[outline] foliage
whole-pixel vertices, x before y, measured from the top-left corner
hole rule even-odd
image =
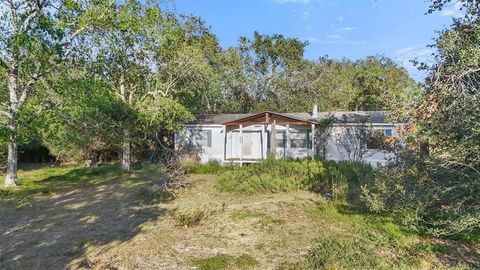
[[[416,105],[415,111],[409,113],[410,124],[405,128],[403,139],[406,147],[399,150],[398,158],[378,174],[375,184],[363,188],[363,196],[370,209],[377,212],[386,211],[392,212],[401,221],[409,226],[436,236],[453,236],[467,239],[471,235],[478,235],[480,228],[480,112],[479,102],[480,96],[478,79],[480,75],[480,53],[478,49],[480,42],[480,27],[478,1],[459,1],[465,12],[465,18],[455,19],[451,27],[441,32],[435,44],[437,51],[433,67],[423,64],[419,67],[429,72],[422,98]],[[430,12],[443,8],[448,1],[433,1]]]
[[[255,112],[264,109],[291,112],[311,110],[312,103],[317,103],[321,111],[348,110],[392,110],[410,103],[418,97],[420,90],[414,80],[410,78],[405,70],[386,57],[369,57],[355,61],[345,59],[337,60],[325,56],[316,61],[310,61],[303,59],[303,51],[308,44],[302,43],[298,40],[277,35],[268,36],[254,33],[254,39],[241,38],[237,48],[231,48],[225,52],[226,92],[226,102],[221,111],[234,113],[243,112]]]
[[[412,155],[407,157],[403,156],[395,163],[381,169],[372,185],[363,187],[363,198],[368,207],[373,211],[378,212],[388,211],[394,213],[398,221],[407,227],[438,236],[446,236],[468,234],[478,232],[480,225],[480,198],[478,194],[479,182],[468,177],[469,172],[443,166],[441,160],[426,159],[422,157]]]
[[[324,174],[324,168],[321,162],[307,159],[301,160],[283,160],[267,159],[255,164],[251,164],[247,166],[233,167],[220,175],[217,181],[216,187],[222,191],[246,193],[250,194],[266,192],[277,192],[297,190],[308,190],[312,188],[315,183]]]
[[[376,171],[368,164],[357,162],[339,161],[341,162],[330,161],[324,160],[323,164],[325,171],[321,181],[318,183],[326,183],[328,188],[331,190],[331,196],[338,201],[347,201],[350,205],[358,207],[362,205],[360,196],[361,194],[361,187],[365,185],[373,182]]]
[[[0,30],[2,34],[0,41],[0,72],[4,78],[0,78],[0,82],[7,78],[8,82],[6,89],[8,94],[1,97],[0,104],[1,110],[0,124],[3,129],[2,133],[8,138],[8,151],[7,174],[5,180],[6,186],[15,186],[17,182],[18,142],[24,128],[29,128],[19,121],[22,114],[26,111],[26,106],[34,93],[43,89],[39,87],[40,83],[45,83],[44,79],[54,73],[58,65],[66,61],[80,35],[97,25],[102,23],[107,12],[112,3],[108,1],[84,1],[74,4],[68,2],[55,0],[51,1],[44,0],[35,2],[23,0],[19,1],[0,1]]]
[[[128,108],[111,93],[109,86],[88,75],[84,76],[78,74],[78,70],[72,68],[64,72],[71,75],[71,79],[59,78],[61,79],[50,79],[49,97],[43,97],[48,101],[42,104],[42,114],[31,122],[30,128],[38,130],[38,138],[59,161],[68,162],[74,161],[79,162],[91,157],[96,157],[101,153],[113,148],[118,141],[117,132],[118,123],[131,115]]]
[[[187,173],[196,174],[215,174],[219,173],[222,169],[222,168],[221,164],[217,161],[210,161],[204,164],[196,162],[187,162],[180,165],[185,169]]]
[[[315,241],[315,246],[304,261],[291,265],[285,265],[280,269],[418,269],[422,269],[420,263],[422,256],[422,252],[418,246],[417,242],[411,233],[405,231],[388,217],[377,216],[355,211],[337,202],[328,202],[315,208],[308,208],[306,212],[313,218],[326,222],[332,222],[336,229],[321,233]]]

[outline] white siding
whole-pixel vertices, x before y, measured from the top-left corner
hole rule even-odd
[[[223,163],[227,158],[240,158],[240,152],[242,152],[243,159],[257,159],[266,158],[265,153],[269,154],[270,149],[266,149],[268,137],[266,132],[271,132],[271,126],[268,126],[264,137],[262,137],[262,129],[265,127],[261,125],[243,126],[244,143],[250,145],[251,151],[246,150],[247,145],[244,145],[243,151],[241,151],[240,134],[239,128],[227,129],[227,138],[225,138],[225,127],[222,125],[190,125],[175,134],[175,147],[178,151],[182,146],[190,144],[189,138],[190,134],[200,131],[211,130],[211,146],[201,146],[197,147],[200,162],[207,162],[211,160],[215,160]],[[337,145],[335,137],[342,133],[344,127],[334,126],[331,131],[327,144],[325,154],[325,158],[331,160],[339,161],[347,159],[347,155],[341,145]],[[290,140],[290,148],[287,150],[287,142],[285,142],[285,147],[276,146],[276,157],[298,158],[313,157],[313,151],[310,144],[306,144],[307,147],[295,148]],[[388,159],[392,157],[391,153],[373,149],[369,149],[363,156],[363,162],[369,163],[373,166],[386,163]],[[290,125],[290,139],[300,138],[299,132],[309,132],[311,141],[311,126],[296,126]],[[374,125],[372,129],[391,129],[392,135],[395,136],[395,125],[383,124],[381,125]],[[286,125],[276,125],[277,134],[286,132]],[[276,143],[272,137],[270,144]],[[318,153],[323,150],[317,149]],[[299,146],[301,142],[297,142]]]
[[[347,160],[347,155],[345,150],[342,146],[337,144],[335,137],[340,135],[343,131],[344,127],[334,126],[331,131],[327,144],[326,150],[326,154],[325,158],[329,160],[333,160],[338,161]],[[385,164],[389,159],[393,157],[394,154],[383,151],[376,149],[367,149],[367,152],[363,156],[362,161],[370,164],[375,167]],[[392,133],[392,136],[395,136],[395,125],[390,125],[386,124],[384,125],[376,125],[371,128],[374,130],[378,130],[391,129]]]
[[[187,126],[183,129],[175,134],[175,149],[178,150],[182,147],[185,147],[189,145],[191,139],[190,137],[191,132],[195,132],[205,130],[211,130],[211,146],[206,145],[198,146],[194,146],[198,152],[199,161],[203,163],[213,160],[223,162],[224,150],[224,135],[223,126],[217,125],[213,126],[209,126],[203,125],[204,126],[197,125],[199,126]]]

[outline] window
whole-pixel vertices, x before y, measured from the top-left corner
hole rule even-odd
[[[210,130],[190,130],[191,134],[190,139],[190,145],[194,146],[211,147],[212,145],[212,131]]]
[[[277,131],[276,133],[276,137],[275,139],[276,143],[276,147],[281,148],[285,148],[286,146],[286,133],[282,131]]]
[[[298,132],[291,132],[290,135],[290,147],[293,148],[311,148],[311,132],[309,131],[302,131]]]
[[[393,133],[392,134],[392,129],[387,129],[389,128],[385,129],[384,130],[384,135],[387,137],[392,137]]]

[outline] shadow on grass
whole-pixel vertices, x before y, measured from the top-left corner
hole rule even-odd
[[[65,269],[74,261],[84,266],[89,266],[89,261],[82,259],[88,247],[127,241],[139,233],[141,224],[166,216],[167,211],[155,205],[147,206],[139,203],[139,196],[147,183],[141,170],[137,170],[130,173],[122,173],[116,166],[106,166],[93,169],[74,169],[62,175],[58,175],[37,180],[39,188],[32,184],[27,189],[28,194],[39,194],[29,198],[29,204],[20,208],[8,203],[0,204],[0,269]]]

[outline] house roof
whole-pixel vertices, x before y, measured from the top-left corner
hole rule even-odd
[[[236,124],[247,123],[252,120],[261,118],[265,119],[265,117],[269,118],[273,116],[274,117],[280,117],[280,119],[284,119],[287,123],[291,121],[295,123],[310,124],[317,124],[317,121],[311,118],[310,114],[307,113],[303,114],[297,113],[299,114],[291,113],[281,113],[269,111],[266,110],[262,112],[253,114],[252,115],[226,122],[224,124],[228,125],[229,124]],[[266,122],[270,122],[272,120],[266,120]]]
[[[227,123],[262,114],[266,112],[307,122],[317,122],[330,117],[337,121],[355,122],[360,118],[366,118],[367,121],[376,124],[391,123],[387,121],[387,116],[388,112],[384,111],[354,111],[332,112],[318,112],[318,117],[314,117],[309,113],[305,112],[287,113],[280,113],[265,111],[259,113],[237,114],[207,114],[199,116],[195,121],[191,122],[191,124],[217,124],[222,125]]]

